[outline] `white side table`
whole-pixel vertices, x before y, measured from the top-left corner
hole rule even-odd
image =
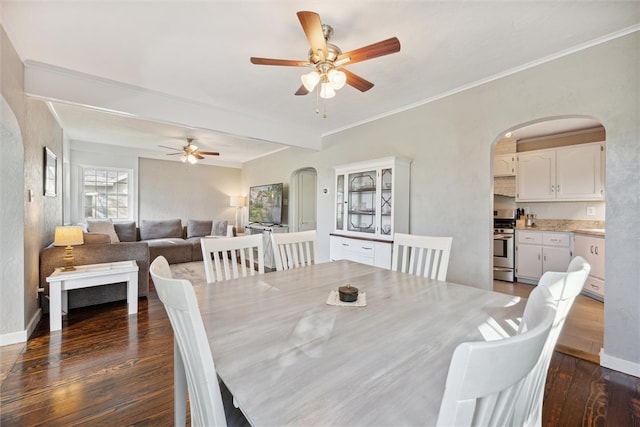
[[[56,269],[46,280],[49,284],[50,312],[50,331],[62,330],[62,313],[67,313],[68,307],[67,291],[77,289],[123,282],[127,281],[127,302],[129,315],[137,313],[138,309],[138,267],[135,261],[127,261],[79,266],[73,271],[63,272],[61,267]]]

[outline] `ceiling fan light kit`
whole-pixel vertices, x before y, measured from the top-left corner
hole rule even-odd
[[[319,87],[318,94],[319,98],[328,99],[334,97],[337,91],[347,84],[363,92],[372,88],[374,84],[347,70],[342,66],[386,55],[400,51],[400,41],[395,37],[344,53],[338,46],[327,42],[334,32],[332,27],[322,23],[318,14],[314,12],[304,11],[298,11],[297,16],[311,46],[307,61],[251,57],[250,62],[257,65],[302,66],[314,68],[311,72],[303,74],[301,78],[302,86],[296,91],[294,95],[306,95]]]

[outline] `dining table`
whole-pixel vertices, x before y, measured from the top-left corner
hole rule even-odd
[[[526,300],[473,286],[435,280],[345,260],[329,262],[215,283],[194,283],[194,288],[218,375],[251,425],[256,426],[388,426],[435,425],[453,352],[461,342],[501,339],[516,334]],[[184,421],[186,406],[186,383],[181,360],[176,350],[175,365],[176,421]],[[342,303],[333,296],[338,288],[348,285],[359,289],[358,302]]]

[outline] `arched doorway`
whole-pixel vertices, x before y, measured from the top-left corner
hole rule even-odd
[[[297,231],[314,230],[317,226],[317,210],[316,206],[317,196],[317,172],[313,167],[299,169],[293,172],[291,182],[291,187],[289,195],[290,200],[289,223],[290,231]]]
[[[522,210],[533,217],[534,228],[518,223],[514,235],[514,283],[494,279],[494,290],[526,297],[543,272],[565,270],[570,260],[580,252],[578,240],[579,230],[594,231],[605,228],[604,163],[606,152],[606,132],[600,121],[592,117],[578,116],[562,116],[545,118],[514,126],[497,137],[494,145],[493,168],[493,208],[502,215],[506,212]],[[604,266],[600,278],[591,275],[585,287],[586,291],[577,298],[565,327],[571,329],[558,342],[562,351],[599,363],[599,351],[603,344],[604,326],[604,294],[600,295],[588,291],[589,281],[601,282],[604,290]],[[585,171],[585,188],[592,184],[594,191],[581,194],[567,195],[567,188],[576,188],[561,183],[561,178],[568,176],[584,176],[574,171]],[[524,243],[525,236],[541,236],[540,245]],[[531,182],[532,176],[553,179],[555,184]],[[549,248],[544,242],[556,237],[555,241],[564,243]],[[496,248],[494,231],[494,253]],[[604,234],[601,238],[604,247]]]
[[[3,338],[0,345],[26,341],[24,306],[25,308],[24,262],[24,152],[21,132],[15,115],[3,96],[0,96],[0,139],[1,143],[0,156],[0,198],[3,202],[0,206],[0,281],[2,285],[0,303],[0,337],[10,337],[8,340]]]

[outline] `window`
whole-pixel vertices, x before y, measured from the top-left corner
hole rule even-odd
[[[107,219],[132,219],[133,213],[131,208],[132,204],[131,190],[133,171],[126,169],[94,168],[86,167],[82,169],[82,210],[84,218]]]

